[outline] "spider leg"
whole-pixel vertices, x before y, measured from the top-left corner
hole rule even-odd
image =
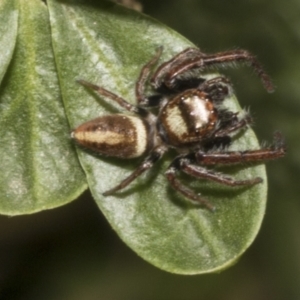
[[[180,163],[181,168],[180,169],[185,173],[196,178],[209,180],[217,182],[221,184],[233,187],[236,186],[251,186],[262,182],[262,179],[260,177],[256,177],[251,179],[241,180],[237,180],[229,176],[225,176],[224,174],[211,170],[209,170],[203,167],[196,165],[195,165],[190,161],[186,159],[182,159]]]
[[[160,65],[157,69],[153,75],[151,79],[151,85],[156,89],[158,89],[162,84],[163,79],[165,75],[169,72],[169,70],[173,68],[177,65],[182,63],[188,58],[194,57],[198,57],[202,54],[198,48],[195,48],[189,47],[179,53],[173,57],[168,61]]]
[[[144,161],[127,177],[123,180],[116,186],[113,188],[103,193],[104,196],[110,195],[124,188],[137,178],[139,176],[146,171],[152,167],[163,155],[166,151],[168,149],[164,146],[157,146]]]
[[[159,105],[164,98],[163,94],[165,92],[169,92],[167,91],[159,91],[163,93],[154,94],[155,95],[147,96],[145,94],[145,86],[150,76],[152,67],[156,64],[160,57],[162,53],[163,49],[163,47],[159,47],[156,51],[156,53],[150,61],[145,65],[144,66],[141,71],[138,79],[136,83],[135,92],[138,105],[142,108],[145,107],[155,107],[159,106]]]
[[[99,94],[108,98],[114,101],[120,106],[128,111],[133,113],[140,114],[144,113],[141,108],[137,107],[138,106],[133,105],[128,102],[123,98],[101,87],[88,82],[84,80],[77,80],[78,83],[88,88],[90,88],[94,90]]]
[[[203,165],[227,165],[249,163],[262,163],[266,161],[279,158],[284,156],[286,152],[286,144],[280,132],[276,132],[274,136],[274,144],[270,147],[260,149],[256,150],[242,151],[228,151],[212,152],[208,152],[198,151],[195,155],[197,163]]]
[[[141,70],[138,80],[137,80],[135,89],[136,97],[138,104],[143,105],[145,105],[145,101],[147,104],[147,100],[145,96],[145,85],[150,76],[152,67],[157,63],[162,53],[163,49],[162,45],[161,47],[157,48],[156,53],[150,61],[146,64],[145,64]]]
[[[176,165],[172,163],[169,167],[165,173],[166,177],[173,189],[180,193],[187,198],[193,201],[198,203],[204,207],[205,207],[209,210],[214,212],[215,208],[209,201],[195,193],[195,192],[184,185],[180,180],[176,178],[176,172],[178,169]]]
[[[201,84],[201,89],[204,89],[206,91],[209,87],[213,87],[217,84],[219,84],[221,83],[225,85],[231,85],[231,81],[227,78],[222,76],[218,76],[211,79],[204,81],[202,85]]]
[[[229,94],[229,88],[231,84],[230,80],[222,76],[220,76],[207,80],[205,80],[198,88],[208,93],[211,99],[214,103],[218,104],[224,101],[224,100]]]
[[[215,54],[205,54],[198,50],[199,54],[192,57],[188,57],[175,66],[171,66],[166,72],[164,78],[164,84],[170,88],[174,85],[175,78],[182,74],[193,69],[206,69],[210,67],[216,66],[216,67],[234,63],[239,63],[244,62],[250,65],[258,76],[260,77],[262,82],[264,86],[268,92],[272,92],[275,89],[270,78],[256,58],[252,54],[245,50],[235,50],[217,53]]]
[[[151,79],[152,86],[160,93],[149,96],[145,96],[145,85],[151,73],[151,68],[156,64],[160,57],[162,53],[163,48],[159,47],[155,55],[142,69],[139,77],[136,84],[136,95],[137,101],[139,106],[144,107],[154,107],[158,106],[165,96],[161,95],[167,93],[181,92],[187,89],[196,88],[200,86],[205,80],[204,78],[182,79],[178,79],[176,82],[176,87],[172,87],[172,91],[162,84],[160,80],[161,74],[158,74],[156,79],[158,83],[153,83],[155,74]],[[158,67],[158,70],[154,73],[165,73],[173,64],[178,63],[177,60],[181,61],[186,55],[194,52],[198,54],[198,49],[194,48],[188,48],[175,56],[174,58]]]
[[[176,78],[172,88],[172,90],[162,86],[158,90],[174,93],[178,93],[183,92],[188,89],[198,89],[207,93],[210,97],[213,102],[218,103],[222,102],[226,97],[229,93],[229,89],[230,81],[224,77],[220,76],[208,80],[202,77],[180,78]]]
[[[253,121],[252,117],[248,114],[247,114],[240,119],[237,118],[238,113],[233,113],[231,117],[230,118],[230,122],[224,126],[220,126],[221,129],[217,130],[214,135],[216,138],[228,136],[230,134],[244,128],[253,122]]]

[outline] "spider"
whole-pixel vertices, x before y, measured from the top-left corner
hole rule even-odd
[[[223,101],[229,94],[231,90],[231,85],[228,79],[222,76],[209,79],[194,75],[195,71],[202,72],[210,67],[226,66],[232,63],[246,63],[250,65],[261,79],[267,91],[273,91],[273,86],[270,79],[254,56],[245,50],[235,50],[208,55],[202,52],[197,48],[187,48],[159,66],[153,71],[161,56],[163,50],[160,46],[150,61],[143,66],[135,86],[137,105],[131,104],[121,97],[101,87],[83,80],[77,80],[80,84],[95,91],[101,95],[112,100],[131,114],[114,114],[101,116],[85,123],[73,130],[71,136],[79,145],[102,155],[127,159],[142,156],[146,156],[139,166],[127,177],[114,187],[102,194],[106,197],[126,187],[140,175],[151,168],[171,148],[176,149],[178,154],[170,164],[165,173],[167,179],[172,188],[192,201],[210,210],[216,209],[209,201],[186,186],[178,178],[177,173],[181,171],[195,178],[209,180],[232,187],[239,186],[251,186],[263,182],[260,177],[242,180],[238,180],[209,168],[214,166],[250,163],[261,163],[284,156],[286,149],[282,136],[278,132],[274,136],[274,144],[257,150],[229,151],[227,147],[231,144],[232,136],[247,128],[251,123],[251,117],[247,113],[242,116],[238,113],[227,110],[223,105]],[[147,96],[145,90],[149,82],[155,94]],[[151,107],[157,107],[158,114],[152,113]]]

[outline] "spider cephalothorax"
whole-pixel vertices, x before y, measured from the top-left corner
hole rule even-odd
[[[109,98],[131,113],[106,115],[87,122],[74,129],[71,136],[80,145],[103,155],[127,159],[147,155],[142,162],[131,174],[115,187],[105,192],[104,195],[109,195],[125,187],[145,171],[149,169],[171,148],[175,149],[179,152],[166,171],[166,177],[173,188],[190,200],[195,201],[212,210],[214,206],[180,182],[176,175],[178,170],[194,177],[210,180],[230,186],[249,186],[259,183],[263,180],[258,177],[250,179],[238,180],[207,168],[208,166],[263,162],[281,157],[285,154],[285,146],[281,135],[276,134],[274,144],[269,147],[256,150],[234,151],[227,150],[227,146],[231,143],[231,136],[246,128],[251,121],[249,114],[241,115],[237,112],[229,111],[223,107],[223,101],[228,95],[231,89],[229,80],[221,76],[210,79],[201,78],[201,72],[211,66],[225,65],[234,62],[245,62],[251,65],[261,79],[268,92],[274,90],[270,79],[254,56],[243,50],[236,50],[209,55],[202,53],[198,48],[188,48],[178,54],[168,61],[158,66],[152,75],[152,70],[157,63],[162,53],[162,48],[158,48],[156,55],[142,68],[136,84],[136,92],[137,105],[132,105],[124,99],[112,93],[101,87],[82,80],[77,81],[85,86],[93,89],[103,96]],[[151,96],[145,95],[145,87],[149,80],[154,92]],[[197,76],[186,76],[186,73],[195,70],[200,72]],[[146,108],[157,107],[159,113],[155,114]]]

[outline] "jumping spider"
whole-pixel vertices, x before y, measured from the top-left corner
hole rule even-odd
[[[187,198],[213,211],[214,206],[208,201],[181,183],[176,174],[178,170],[194,177],[214,181],[229,186],[251,186],[263,181],[258,177],[250,179],[238,180],[206,167],[210,166],[250,163],[258,163],[284,156],[286,150],[281,134],[275,134],[275,140],[272,146],[256,150],[234,151],[227,150],[232,140],[231,136],[247,128],[251,121],[251,117],[247,114],[240,116],[238,112],[229,111],[223,107],[223,101],[228,95],[231,87],[228,79],[221,76],[209,80],[199,76],[186,76],[194,70],[202,71],[212,67],[225,66],[231,63],[237,63],[244,62],[250,65],[261,79],[263,84],[268,91],[273,91],[272,82],[259,63],[249,52],[242,50],[235,50],[209,55],[202,53],[198,48],[188,48],[176,55],[168,61],[163,63],[152,73],[152,70],[157,63],[162,53],[161,46],[150,61],[143,66],[135,87],[137,105],[132,105],[124,99],[101,87],[82,80],[77,81],[81,84],[116,102],[119,106],[129,111],[132,115],[122,114],[105,115],[85,123],[76,128],[72,133],[72,138],[80,145],[103,155],[127,159],[147,155],[140,165],[126,178],[115,187],[107,191],[103,195],[109,195],[124,188],[144,172],[149,169],[171,148],[176,149],[178,154],[169,166],[165,174],[167,179],[172,187]],[[145,87],[149,80],[156,94],[148,96],[145,93]],[[158,116],[146,108],[158,107]]]

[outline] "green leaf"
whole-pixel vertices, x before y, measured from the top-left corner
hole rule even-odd
[[[264,166],[222,169],[236,178],[262,177],[265,183],[249,188],[230,188],[207,182],[184,177],[183,180],[217,207],[217,211],[213,213],[192,204],[169,187],[163,173],[175,154],[171,152],[146,175],[139,178],[124,191],[109,197],[103,197],[102,193],[115,185],[139,165],[140,159],[127,161],[93,156],[77,148],[83,172],[78,162],[74,146],[71,142],[69,123],[73,128],[102,114],[119,112],[119,108],[106,102],[100,97],[76,84],[75,79],[83,79],[98,84],[135,104],[134,86],[141,68],[153,55],[158,46],[164,45],[163,61],[170,58],[175,54],[192,44],[186,39],[150,18],[118,6],[110,2],[100,1],[96,5],[86,1],[63,1],[47,0],[47,7],[44,2],[37,0],[23,1],[3,1],[0,7],[5,18],[0,19],[1,27],[4,19],[10,24],[11,31],[7,34],[9,42],[9,53],[1,63],[0,70],[4,76],[0,93],[0,169],[0,213],[11,215],[29,213],[61,205],[75,199],[86,187],[86,180],[99,207],[122,240],[140,256],[160,268],[171,272],[185,274],[196,274],[222,270],[236,261],[252,242],[258,231],[264,214],[266,201],[266,180]],[[253,131],[249,130],[232,145],[234,149],[253,149],[259,147]],[[241,109],[233,97],[225,103],[232,111]],[[16,33],[18,15],[18,33]]]
[[[7,0],[3,0],[0,4],[0,18],[1,22],[0,33],[0,51],[1,55],[0,66],[0,82],[1,82],[12,56],[15,45],[17,32],[18,12],[15,7],[14,1]]]
[[[171,272],[185,274],[196,274],[222,270],[235,262],[252,242],[258,231],[264,214],[266,201],[266,182],[264,166],[223,170],[238,178],[250,178],[258,176],[264,178],[264,183],[250,188],[228,188],[215,184],[184,177],[186,183],[204,195],[217,207],[217,211],[213,213],[194,205],[169,188],[163,173],[173,156],[169,155],[146,175],[139,178],[124,191],[109,197],[103,197],[102,193],[115,185],[139,165],[140,159],[128,161],[94,156],[78,149],[81,164],[85,171],[90,189],[99,207],[124,242],[146,260],[160,268]],[[75,79],[83,79],[99,85],[123,97],[135,104],[134,86],[141,68],[153,55],[158,46],[163,45],[165,49],[162,60],[168,59],[191,44],[181,36],[153,20],[137,13],[124,9],[111,3],[99,1],[97,5],[79,4],[75,1],[67,1],[60,3],[53,0],[48,2],[52,27],[53,42],[61,89],[70,124],[75,127],[102,114],[119,112],[119,108],[75,83]],[[233,149],[253,149],[259,147],[253,131],[249,130],[234,144]],[[240,109],[235,99],[230,99],[225,103],[234,110]]]
[[[1,84],[0,97],[0,170],[0,213],[12,215],[29,213],[59,206],[68,202],[79,196],[86,187],[85,178],[79,164],[69,137],[70,130],[65,115],[64,108],[61,101],[61,96],[52,49],[48,10],[44,3],[38,0],[21,1],[5,1],[0,5],[1,11],[0,28],[5,28],[6,37],[1,36],[1,54],[5,46],[10,53],[6,54],[4,63],[1,67],[5,74]],[[18,33],[16,38],[17,17],[18,15]],[[4,72],[9,62],[8,70]],[[15,50],[14,43],[16,39]]]

